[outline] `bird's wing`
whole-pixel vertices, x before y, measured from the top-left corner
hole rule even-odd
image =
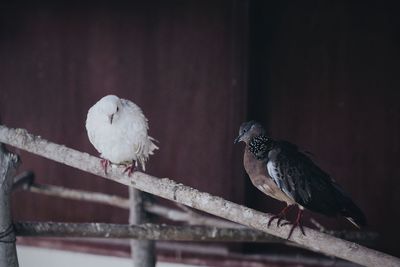
[[[298,151],[296,146],[286,142],[279,142],[279,149],[274,159],[272,159],[267,163],[268,172],[280,189],[296,202],[303,206],[307,207],[309,203],[311,203],[313,198],[320,194],[322,198],[334,198],[332,180],[328,174],[323,171],[316,165],[304,154]]]
[[[297,203],[312,211],[321,213],[329,216],[340,215],[344,216],[356,225],[365,225],[366,221],[362,212],[354,203],[351,199],[337,183],[325,172],[312,162],[310,158],[293,147],[288,147],[284,144],[279,146],[281,148],[273,160],[267,163],[269,174],[281,190]]]
[[[122,104],[127,114],[129,119],[127,123],[130,125],[127,135],[133,144],[134,150],[136,156],[136,160],[141,164],[143,170],[145,170],[145,164],[148,159],[149,155],[154,154],[154,150],[158,149],[158,146],[153,143],[157,140],[149,136],[147,132],[149,128],[147,119],[143,113],[140,107],[131,101],[125,99],[121,99]]]
[[[143,124],[148,131],[148,121],[143,112],[141,108],[137,105],[131,101],[126,99],[121,99],[121,102],[124,107],[125,108],[126,108],[128,112],[135,116],[140,117],[141,123],[143,123]]]

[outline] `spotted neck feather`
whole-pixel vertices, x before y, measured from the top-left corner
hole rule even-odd
[[[260,135],[252,138],[248,144],[248,148],[251,153],[257,158],[255,159],[261,160],[267,157],[268,151],[271,147],[271,144],[272,140],[270,139],[265,135]]]

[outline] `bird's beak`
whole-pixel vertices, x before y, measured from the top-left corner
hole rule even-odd
[[[111,125],[113,121],[113,118],[114,114],[113,114],[109,116],[109,121]]]
[[[241,137],[244,135],[242,134],[240,135],[234,140],[234,144],[236,144],[241,141]]]

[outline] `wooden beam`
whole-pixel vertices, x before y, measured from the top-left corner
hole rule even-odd
[[[210,194],[205,192],[201,192],[195,189],[176,182],[168,178],[159,178],[140,172],[136,172],[130,177],[124,174],[122,168],[112,168],[106,175],[100,165],[100,159],[85,153],[47,141],[39,136],[35,136],[22,129],[12,129],[0,125],[0,141],[16,147],[55,161],[102,177],[128,186],[132,186],[138,189],[203,211],[265,232],[281,238],[287,238],[291,226],[289,225],[279,227],[274,224],[267,225],[273,215],[263,213]],[[301,246],[314,251],[345,259],[366,266],[400,266],[400,259],[384,253],[347,241],[305,227],[306,235],[302,234],[297,228],[294,232],[290,240]]]

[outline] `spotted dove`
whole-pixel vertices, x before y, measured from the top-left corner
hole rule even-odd
[[[254,121],[250,121],[242,124],[239,131],[239,136],[236,138],[235,143],[243,141],[246,145],[244,155],[244,166],[254,186],[267,195],[278,200],[286,203],[287,205],[279,214],[271,218],[268,225],[275,219],[278,219],[278,226],[282,218],[286,218],[286,213],[290,207],[298,206],[299,209],[296,220],[293,225],[288,236],[288,240],[292,234],[294,229],[298,226],[304,235],[305,234],[300,222],[304,208],[314,212],[320,213],[329,216],[344,216],[351,222],[358,227],[366,225],[366,220],[363,213],[343,190],[327,173],[322,170],[305,154],[298,150],[297,146],[286,141],[275,140],[266,135],[264,128],[258,123]]]

